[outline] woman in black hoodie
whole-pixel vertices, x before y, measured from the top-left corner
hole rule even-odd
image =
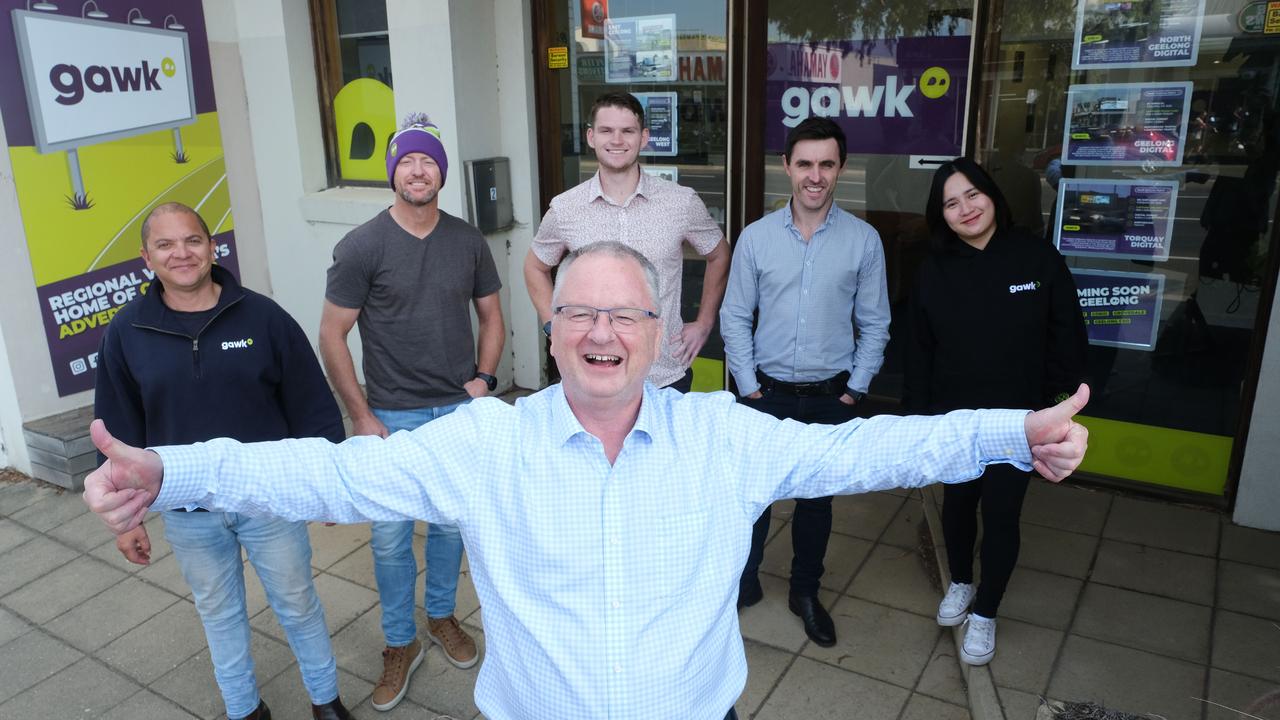
[[[931,414],[972,407],[1041,409],[1070,394],[1083,379],[1087,339],[1073,280],[1060,253],[1043,240],[1013,228],[1009,206],[990,176],[971,159],[957,158],[936,170],[925,214],[933,242],[933,253],[922,265],[913,291],[904,401],[907,411]],[[993,465],[972,482],[944,486],[943,526],[952,581],[940,606],[936,621],[947,627],[969,622],[960,656],[968,664],[986,664],[995,653],[995,615],[1020,551],[1019,514],[1030,476],[1010,465]],[[976,588],[972,569],[979,503],[983,516],[982,583]]]

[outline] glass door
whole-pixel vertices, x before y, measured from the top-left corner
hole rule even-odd
[[[728,154],[728,12],[726,0],[550,0],[539,4],[534,26],[546,53],[538,61],[543,209],[555,195],[592,177],[597,168],[595,156],[586,139],[587,115],[595,99],[606,92],[624,91],[634,94],[645,108],[651,143],[641,154],[642,170],[694,189],[724,231],[727,205],[726,185]],[[723,389],[724,349],[716,328],[694,362],[694,391]],[[687,322],[697,316],[705,262],[686,245],[682,293],[682,314]],[[555,372],[548,356],[549,373]]]
[[[1261,290],[1276,279],[1268,276],[1280,156],[1280,24],[1267,21],[1267,3],[1238,0],[1007,0],[993,4],[982,72],[976,159],[994,172],[1024,224],[1057,245],[1074,273],[1090,338],[1090,365],[1094,394],[1089,408],[1090,450],[1083,469],[1099,474],[1221,497],[1225,488],[1245,390],[1253,382],[1247,365],[1265,337],[1257,322]]]

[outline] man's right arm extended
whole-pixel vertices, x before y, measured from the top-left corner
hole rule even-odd
[[[147,511],[195,505],[214,511],[242,512],[250,515],[350,523],[378,520],[420,519],[450,525],[464,524],[475,479],[497,474],[502,453],[495,450],[491,437],[510,437],[515,410],[499,400],[482,399],[409,433],[398,433],[390,438],[354,437],[338,445],[317,437],[248,444],[224,438],[193,445],[140,449],[114,439],[100,419],[91,426],[91,438],[107,460],[85,479],[84,500],[118,534],[138,526]]]

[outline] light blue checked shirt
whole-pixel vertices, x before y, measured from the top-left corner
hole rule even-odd
[[[720,313],[721,333],[730,370],[740,393],[745,396],[759,389],[756,368],[779,381],[804,383],[825,380],[845,371],[851,372],[847,387],[864,393],[881,367],[889,337],[890,315],[883,248],[877,232],[868,224],[833,204],[824,222],[807,243],[793,223],[791,203],[745,227],[736,244],[727,289]],[[752,334],[752,315],[759,310],[756,332]]]
[[[612,467],[601,443],[582,428],[557,384],[509,406],[497,399],[479,399],[412,432],[399,432],[386,439],[356,436],[337,446],[319,438],[244,445],[228,439],[156,450],[164,461],[164,484],[152,509],[189,507],[342,522],[419,518],[460,527],[484,613],[487,652],[475,690],[477,705],[490,720],[579,719],[723,718],[743,690],[747,669],[735,605],[739,576],[748,552],[752,525],[763,508],[779,498],[825,496],[974,478],[991,462],[1010,462],[1029,469],[1023,410],[957,411],[941,417],[881,417],[834,426],[780,421],[736,403],[730,393],[683,394],[646,385],[637,421]]]

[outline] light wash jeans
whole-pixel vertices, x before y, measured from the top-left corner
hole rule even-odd
[[[245,549],[298,662],[304,685],[314,705],[332,702],[338,695],[337,672],[324,612],[312,581],[311,550],[306,523],[220,512],[165,511],[165,534],[192,593],[204,627],[215,675],[229,718],[242,718],[258,708],[259,696],[250,649],[250,626],[246,608],[244,574],[240,547]]]
[[[413,613],[417,567],[412,544],[414,522],[409,521],[371,522],[371,545],[382,612],[382,626],[387,646],[400,647],[410,644],[418,635]],[[425,555],[426,572],[424,606],[429,618],[441,618],[453,616],[463,548],[463,542],[457,527],[431,523],[428,527]],[[372,409],[373,414],[393,433],[400,430],[412,431],[425,423],[451,413],[468,401],[438,407],[403,410]]]

